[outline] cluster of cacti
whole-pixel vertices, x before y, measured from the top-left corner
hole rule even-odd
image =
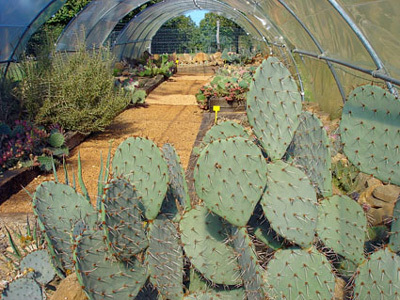
[[[75,267],[80,282],[90,299],[133,299],[142,293],[149,299],[267,299],[333,299],[337,277],[352,278],[351,297],[355,299],[398,299],[400,291],[398,276],[400,260],[396,253],[399,249],[400,206],[396,204],[389,247],[375,252],[366,259],[365,250],[367,219],[361,206],[346,196],[332,195],[330,161],[330,154],[326,132],[318,119],[310,113],[301,112],[302,105],[296,84],[283,64],[270,57],[257,71],[248,96],[247,113],[256,141],[251,140],[248,132],[239,125],[227,121],[214,127],[206,134],[194,173],[195,187],[201,203],[192,206],[188,195],[185,177],[174,149],[169,145],[164,145],[163,152],[151,141],[141,138],[130,138],[119,145],[112,162],[111,173],[100,177],[97,211],[93,209],[88,198],[77,193],[76,188],[56,182],[44,183],[38,187],[34,199],[34,209],[48,241],[50,251],[58,267],[63,270]],[[352,125],[342,125],[344,148],[348,153],[351,142],[360,144],[352,161],[364,171],[370,169],[361,166],[369,161],[363,152],[371,150],[375,163],[379,157],[382,161],[374,165],[371,172],[383,179],[396,182],[393,177],[400,178],[394,154],[397,150],[395,135],[383,144],[371,143],[363,148],[363,139],[354,137],[350,132],[363,122],[360,131],[373,128],[368,123],[375,114],[380,117],[382,108],[370,114],[366,120],[353,121],[353,117],[362,118],[369,108],[368,103],[355,97],[345,107],[344,114]],[[381,122],[386,125],[380,135],[396,133],[397,120],[388,109],[388,120],[379,119],[373,127],[381,129]],[[377,91],[367,97],[390,97]],[[378,147],[383,148],[384,157],[379,153]]]

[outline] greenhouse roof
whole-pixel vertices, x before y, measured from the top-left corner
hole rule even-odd
[[[396,93],[396,89],[391,84],[400,85],[400,60],[395,58],[400,51],[400,29],[398,25],[400,10],[397,0],[247,0],[165,0],[158,4],[151,6],[131,20],[119,35],[114,44],[114,50],[118,57],[138,57],[147,49],[158,29],[169,19],[194,9],[204,9],[219,13],[235,22],[256,40],[261,42],[273,52],[287,60],[291,60],[292,64],[304,80],[313,85],[314,91],[318,90],[318,95],[337,99],[344,99],[347,93],[356,85],[368,82],[386,83],[391,92]],[[4,64],[17,60],[30,36],[64,4],[65,0],[17,0],[12,2],[0,0],[1,9],[0,16],[0,62]],[[68,25],[58,41],[58,50],[74,51],[78,40],[85,40],[87,47],[100,46],[105,42],[119,21],[131,11],[149,1],[143,0],[93,0]],[[336,82],[338,88],[332,88],[332,82]],[[338,107],[337,101],[332,106]]]

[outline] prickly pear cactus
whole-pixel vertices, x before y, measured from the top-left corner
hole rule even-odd
[[[216,284],[237,285],[241,284],[240,269],[236,259],[236,254],[231,246],[227,244],[230,234],[230,228],[229,224],[223,223],[221,219],[217,216],[208,211],[208,209],[202,206],[196,206],[184,214],[180,222],[179,227],[181,234],[181,239],[186,255],[197,270],[206,278]]]
[[[21,260],[19,269],[20,268],[21,272],[28,271],[32,271],[35,279],[39,284],[45,285],[51,281],[55,277],[56,273],[50,258],[46,250],[38,250],[33,252],[32,252],[27,255]]]
[[[123,176],[129,180],[143,198],[143,202],[145,209],[145,215],[147,219],[154,219],[158,214],[167,191],[167,185],[169,180],[167,164],[162,157],[161,153],[157,146],[152,141],[138,137],[136,138],[129,138],[120,144],[116,150],[112,163],[112,169],[115,177]]]
[[[52,255],[56,256],[62,262],[65,269],[70,269],[73,267],[72,262],[72,254],[71,233],[76,223],[82,219],[89,224],[95,224],[97,218],[97,214],[91,205],[85,197],[78,193],[70,186],[59,183],[49,181],[41,184],[37,188],[33,200],[33,210],[38,219],[39,226],[45,231],[45,236],[49,241],[48,245]],[[58,267],[62,267],[60,264]]]
[[[165,299],[178,300],[183,299],[183,253],[178,232],[174,224],[170,220],[165,218],[166,219],[155,219],[149,226],[148,239],[149,237],[149,247],[147,250],[147,262],[150,275],[150,280],[154,286]]]
[[[24,300],[28,299],[33,300],[43,300],[42,290],[38,283],[32,278],[28,277],[22,277],[15,280],[8,284],[1,294],[1,298],[5,300]]]
[[[285,153],[299,124],[299,117],[302,108],[301,99],[297,84],[286,67],[275,57],[268,57],[256,71],[247,96],[247,114],[249,122],[252,126],[255,134],[271,159],[274,160],[281,159]]]
[[[238,261],[240,268],[245,289],[246,299],[251,300],[263,300],[267,298],[266,289],[266,274],[265,270],[261,268],[257,261],[258,261],[254,246],[245,228],[240,228],[240,229],[233,227],[232,232],[233,246],[238,255]]]
[[[134,257],[128,262],[122,262],[113,257],[112,253],[105,243],[103,230],[96,229],[85,231],[77,240],[74,255],[76,271],[79,282],[90,299],[94,300],[111,298],[118,299],[129,299],[134,298],[145,284],[148,277],[146,269],[139,260]]]
[[[333,299],[333,295],[335,287],[335,278],[330,264],[324,255],[312,248],[308,250],[295,249],[279,250],[275,253],[274,258],[268,263],[267,270],[268,271],[269,295],[272,299],[323,299],[328,300]]]
[[[209,144],[213,141],[220,139],[226,139],[230,137],[242,137],[247,139],[251,138],[247,132],[242,126],[235,122],[231,121],[224,121],[214,126],[209,130],[207,132],[204,137],[202,142],[205,144]]]
[[[170,182],[170,192],[172,195],[179,203],[184,209],[189,210],[191,206],[185,174],[181,164],[180,159],[174,147],[170,144],[165,144],[162,149],[164,156],[168,166]]]
[[[315,231],[317,223],[317,218],[318,214],[316,193],[309,179],[301,170],[282,161],[278,161],[268,164],[268,174],[267,189],[262,198],[261,203],[265,214],[273,229],[280,235],[289,240],[294,242],[303,247],[307,247],[311,245],[314,240]]]
[[[266,163],[258,147],[250,141],[240,137],[222,140],[213,141],[204,149],[199,158],[194,173],[196,193],[205,203],[208,208],[231,223],[237,226],[242,226],[246,225],[253,212],[253,211],[263,192],[266,182]]]
[[[393,219],[391,227],[390,243],[389,245],[390,249],[394,252],[400,252],[400,194],[396,202],[393,212]]]
[[[399,275],[400,263],[400,257],[387,248],[383,250],[379,250],[371,255],[366,262],[360,265],[356,273],[354,284],[355,283],[353,299],[357,300],[372,299],[380,299],[384,300],[399,299],[400,297]]]
[[[364,245],[367,227],[367,219],[363,210],[358,203],[346,196],[334,196],[322,201],[319,209],[317,231],[319,237],[327,247],[333,249],[336,253],[341,255],[350,260],[357,265],[361,263],[364,259]]]
[[[64,143],[65,142],[65,138],[63,134],[58,132],[51,134],[48,141],[52,148],[53,147],[58,148],[62,146]]]
[[[366,85],[357,88],[351,92],[342,112],[342,119],[340,123],[341,138],[344,145],[344,151],[351,162],[355,165],[363,172],[373,175],[381,180],[400,185],[400,161],[399,157],[400,145],[400,101],[387,91],[377,86]]]
[[[215,290],[202,291],[194,293],[188,295],[183,298],[185,300],[232,300],[245,299],[245,296],[244,289],[234,289],[232,290],[227,290],[213,291]]]
[[[125,179],[121,178],[119,179],[113,179],[105,186],[104,193],[101,205],[101,217],[105,234],[111,249],[118,259],[127,260],[132,256],[140,252],[148,246],[148,243],[143,224],[143,208],[142,199],[135,190],[135,188]]]
[[[325,197],[332,195],[332,184],[331,161],[331,154],[329,146],[329,141],[327,133],[321,121],[316,116],[309,112],[302,112],[300,116],[300,123],[295,133],[292,144],[292,153],[294,157],[294,163],[303,167],[303,169],[312,182],[317,188],[320,194]]]

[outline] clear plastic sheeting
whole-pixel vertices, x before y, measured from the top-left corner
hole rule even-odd
[[[136,58],[141,56],[143,52],[150,49],[152,38],[164,23],[170,19],[183,14],[187,11],[195,9],[193,2],[170,0],[155,5],[144,11],[129,22],[125,27],[118,37],[113,46],[114,52],[119,59],[126,57],[130,58],[132,57]],[[264,36],[252,22],[239,12],[223,3],[204,1],[198,0],[197,3],[201,8],[214,12],[219,13],[225,17],[232,20],[240,26],[255,39],[263,42]]]
[[[323,109],[335,115],[339,114],[342,101],[355,86],[370,82],[386,87],[393,93],[397,93],[396,87],[400,86],[400,61],[396,58],[400,50],[400,28],[399,24],[400,6],[397,0],[199,0],[166,0],[148,8],[129,22],[114,41],[114,50],[118,58],[128,57],[137,58],[151,45],[151,41],[159,28],[169,19],[194,9],[206,9],[220,14],[234,21],[259,43],[264,44],[275,55],[279,56],[295,71],[301,75],[301,82],[304,86],[306,99],[312,99],[320,103]],[[131,11],[148,2],[147,0],[92,0],[70,23],[65,29],[58,42],[58,50],[67,51],[74,51],[83,40],[88,48],[98,47],[108,41],[116,25]],[[4,64],[17,59],[28,39],[46,19],[50,17],[66,0],[55,1],[43,0],[20,0],[12,1],[0,0],[0,62]]]
[[[67,0],[56,0],[52,1],[46,0],[17,0],[13,1],[5,0],[0,0],[0,63],[7,64],[17,60],[25,48],[25,45],[32,34],[36,32],[38,28],[56,12]]]

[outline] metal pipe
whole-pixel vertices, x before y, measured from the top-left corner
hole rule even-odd
[[[308,28],[295,13],[283,0],[278,0],[278,1],[296,20],[302,27],[310,37],[318,49],[321,53],[321,54],[324,53],[324,50],[315,37]],[[331,63],[327,61],[328,66],[337,84],[339,90],[342,97],[343,102],[347,101],[346,100],[346,94],[341,83],[339,78]]]
[[[372,76],[372,77],[384,80],[384,81],[392,83],[397,85],[400,86],[400,80],[381,73],[380,72],[376,70],[372,70],[364,68],[358,66],[341,60],[329,57],[328,57],[307,51],[296,49],[295,49],[291,52],[311,57],[316,58],[320,60],[323,60],[342,65],[360,72],[365,73]]]
[[[370,55],[378,69],[378,70],[383,70],[387,73],[386,69],[383,63],[374,49],[360,29],[355,23],[352,19],[336,0],[328,0],[328,1],[342,17],[350,27],[359,39]],[[392,94],[396,95],[398,94],[396,90],[392,85],[391,82],[386,82],[388,88]]]

